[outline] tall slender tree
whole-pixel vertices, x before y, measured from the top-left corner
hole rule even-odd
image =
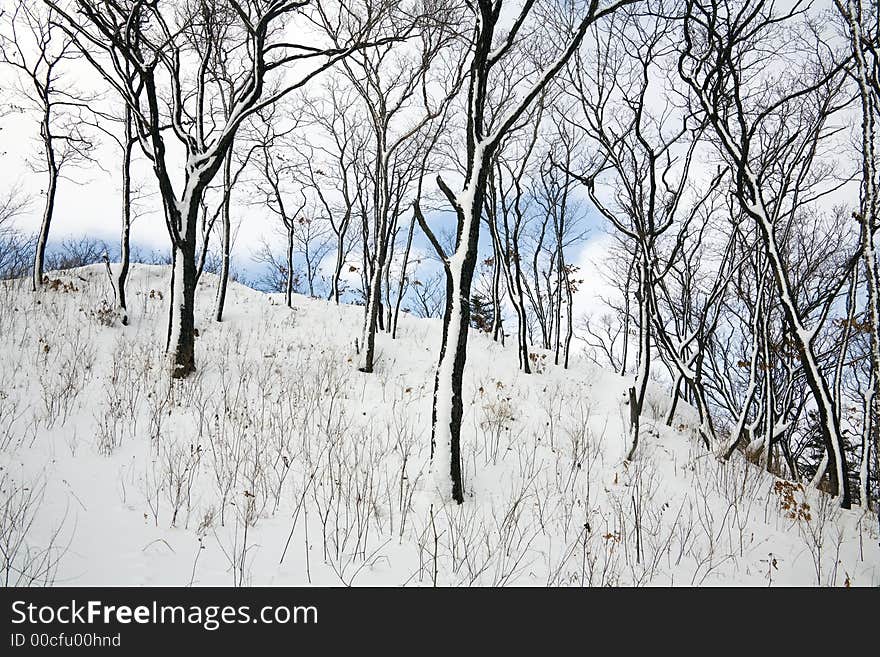
[[[82,115],[88,112],[89,97],[76,89],[65,69],[79,54],[72,40],[57,23],[57,17],[52,9],[31,0],[15,0],[11,10],[1,14],[6,28],[0,35],[0,62],[14,69],[19,75],[20,85],[15,89],[24,109],[38,116],[39,135],[42,157],[32,163],[34,170],[45,175],[44,203],[40,227],[35,246],[32,274],[32,287],[35,292],[42,287],[47,244],[55,212],[58,186],[65,169],[90,161],[94,145],[93,139],[83,129]]]
[[[447,276],[446,299],[440,353],[435,380],[432,422],[432,459],[439,486],[450,491],[453,499],[460,504],[465,500],[461,468],[462,381],[466,359],[471,285],[476,265],[479,234],[489,172],[499,144],[579,47],[589,26],[628,2],[621,0],[601,7],[594,0],[583,6],[576,2],[574,15],[565,13],[558,23],[542,19],[535,10],[537,4],[532,0],[524,0],[505,33],[502,12],[510,6],[502,0],[479,0],[468,5],[474,19],[469,41],[470,59],[468,66],[465,137],[466,157],[463,182],[458,193],[440,176],[437,182],[456,214],[456,240],[454,252],[448,255],[441,251]],[[501,71],[524,38],[560,26],[564,27],[561,47],[550,58],[537,66],[537,73],[526,82],[521,94],[489,116],[486,111],[493,84],[492,73]],[[428,236],[437,249],[439,243],[435,237]],[[424,221],[421,226],[428,231]]]

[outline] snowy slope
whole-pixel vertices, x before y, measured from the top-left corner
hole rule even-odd
[[[171,385],[162,365],[169,269],[135,265],[129,287],[131,326],[106,325],[112,318],[104,309],[112,294],[102,265],[49,276],[60,281],[36,296],[17,281],[0,286],[0,454],[4,540],[17,556],[4,575],[11,584],[24,572],[59,585],[339,585],[772,585],[879,585],[880,567],[876,516],[838,509],[831,498],[775,479],[737,456],[725,465],[706,453],[693,431],[694,413],[684,407],[672,428],[662,426],[667,400],[655,391],[649,399],[642,447],[635,462],[625,466],[625,380],[579,362],[567,371],[548,364],[529,377],[518,372],[514,345],[503,348],[482,335],[472,335],[465,382],[464,466],[468,498],[461,507],[445,503],[428,474],[432,384],[440,322],[403,317],[398,340],[379,334],[377,373],[357,372],[352,345],[359,332],[363,309],[297,297],[292,311],[277,297],[232,284],[224,323],[209,320],[216,280],[206,274],[198,294],[197,375]]]

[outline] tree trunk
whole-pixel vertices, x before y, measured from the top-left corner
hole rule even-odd
[[[293,224],[287,225],[287,274],[285,290],[285,302],[288,308],[292,307],[293,284],[294,276],[294,245]]]
[[[55,157],[49,122],[49,115],[47,110],[41,126],[41,134],[43,139],[46,159],[48,180],[44,210],[35,250],[35,255],[32,279],[32,288],[34,292],[40,289],[43,283],[43,274],[45,259],[45,254],[49,232],[54,213],[55,202],[59,173]]]
[[[345,233],[341,231],[337,236],[337,256],[334,271],[331,282],[331,292],[330,297],[337,306],[340,301],[340,281],[344,264],[345,251],[344,244]]]
[[[225,159],[223,173],[223,186],[224,192],[222,212],[222,261],[219,284],[216,301],[215,320],[221,323],[224,310],[229,277],[231,249],[231,199],[232,187],[231,170],[233,150],[230,146]]]
[[[874,394],[873,387],[866,392],[864,399],[864,416],[861,440],[861,456],[859,474],[859,501],[860,505],[864,511],[868,511],[870,507],[869,478],[869,467],[871,443],[871,434],[874,429],[874,419],[872,416],[872,409],[874,406]]]
[[[566,276],[566,301],[567,305],[566,312],[566,320],[567,326],[566,337],[564,345],[564,368],[569,369],[571,345],[573,337],[573,295],[572,286],[569,273],[567,271]]]
[[[630,438],[631,446],[625,460],[630,460],[634,457],[638,442],[639,423],[638,418],[642,412],[650,373],[651,347],[650,316],[650,274],[648,257],[644,252],[641,257],[639,280],[640,289],[638,294],[639,310],[639,341],[638,364],[635,385],[630,390],[631,419],[630,430]]]
[[[637,398],[636,388],[633,386],[628,389],[628,396],[630,411],[630,436],[631,446],[626,458],[627,461],[632,461],[638,446],[640,413]]]
[[[774,412],[776,399],[775,395],[772,372],[772,356],[770,350],[770,336],[769,333],[765,335],[763,361],[766,365],[764,387],[764,393],[763,408],[764,412],[763,423],[763,451],[761,455],[760,464],[765,470],[769,471],[770,459],[770,450],[772,449],[774,429]]]
[[[518,328],[518,346],[520,365],[524,373],[531,374],[530,354],[528,336],[528,319],[526,311],[524,295],[522,284],[522,272],[520,271],[518,259],[516,259],[513,266],[514,268],[513,280],[508,280],[508,288],[510,292],[517,318]]]
[[[681,385],[684,379],[683,375],[679,371],[676,376],[672,391],[672,400],[665,422],[666,426],[671,427],[673,422],[680,395]]]
[[[196,282],[196,263],[194,239],[174,245],[173,250],[172,277],[172,291],[169,318],[168,339],[166,353],[169,367],[172,378],[184,378],[195,370],[194,345],[195,338],[194,313]]]
[[[880,273],[878,269],[876,250],[873,243],[875,239],[867,230],[871,227],[863,220],[863,234],[868,233],[863,238],[863,258],[865,265],[869,301],[868,305],[869,321],[871,327],[871,351],[873,375],[873,388],[870,394],[871,403],[868,409],[868,413],[872,430],[876,464],[876,472],[880,474]]]
[[[623,291],[624,313],[624,322],[622,334],[622,342],[623,340],[621,359],[621,369],[620,374],[622,378],[626,376],[630,337],[630,326],[631,312],[630,291],[631,287],[632,273],[634,266],[634,261],[631,261],[627,271],[627,276]]]
[[[494,237],[497,231],[493,229],[493,246],[492,279],[492,285],[491,290],[493,319],[492,317],[493,341],[504,343],[504,336],[502,324],[501,291],[501,273],[503,255],[501,252],[499,240]],[[490,223],[494,224],[495,220],[494,215],[489,218]]]
[[[524,373],[531,374],[528,343],[527,324],[524,295],[522,284],[522,275],[517,244],[518,238],[518,228],[512,240],[513,244],[512,249],[508,243],[506,249],[502,246],[500,236],[494,222],[490,221],[489,225],[492,238],[498,244],[496,251],[506,262],[503,268],[507,290],[517,318],[517,342],[520,367]],[[509,240],[510,232],[506,213],[504,217],[505,240]]]
[[[172,243],[172,274],[168,334],[166,349],[167,365],[172,378],[185,378],[195,370],[195,296],[198,279],[197,264],[198,219],[205,187],[216,170],[199,175],[188,173],[182,198],[178,201],[167,175],[160,176],[160,187],[166,219]],[[217,161],[218,167],[223,161]]]
[[[390,248],[390,253],[386,254],[384,273],[385,304],[383,304],[384,320],[383,331],[390,333],[392,330],[393,308],[391,288],[391,267],[393,262],[394,252],[394,246],[396,241],[397,225],[396,217],[393,224],[389,229],[389,237],[388,241]]]
[[[749,382],[739,414],[728,445],[723,451],[723,460],[729,460],[739,444],[746,425],[749,410],[752,404],[757,391],[758,371],[761,349],[761,341],[760,336],[761,328],[766,321],[764,311],[764,294],[766,277],[765,271],[761,270],[751,327],[752,346],[749,364]]]
[[[375,354],[375,336],[382,320],[382,279],[384,271],[383,264],[387,255],[387,242],[384,224],[377,228],[376,258],[372,270],[369,288],[369,294],[365,314],[361,359],[359,370],[366,373],[373,373]]]
[[[561,336],[562,316],[562,293],[564,270],[564,256],[562,246],[562,235],[560,230],[557,234],[557,271],[555,312],[554,361],[554,365],[559,365],[562,342]]]
[[[431,453],[436,475],[441,484],[451,483],[452,498],[460,504],[464,501],[460,446],[463,411],[463,375],[467,354],[467,344],[470,315],[469,299],[476,263],[480,221],[479,210],[482,206],[482,198],[477,198],[486,183],[480,161],[475,165],[478,169],[469,182],[470,189],[458,196],[456,203],[458,225],[462,227],[455,253],[450,259],[447,274],[446,301],[440,355],[435,380],[432,446]],[[443,463],[449,463],[449,479],[444,478]]]
[[[843,438],[838,417],[828,383],[821,369],[814,345],[815,332],[806,327],[791,285],[778,245],[772,216],[763,197],[759,177],[752,169],[748,147],[752,145],[748,138],[735,139],[723,117],[719,116],[705,95],[705,90],[692,79],[687,79],[692,88],[699,94],[700,101],[719,138],[722,152],[726,153],[735,169],[736,191],[737,199],[744,213],[755,222],[780,300],[786,323],[789,328],[805,372],[806,380],[816,404],[822,438],[829,456],[829,475],[833,493],[839,496],[842,507],[849,508],[851,501],[848,473]]]
[[[125,122],[122,169],[122,224],[120,242],[120,271],[118,275],[116,288],[117,294],[117,304],[121,322],[124,326],[128,324],[126,288],[130,265],[130,232],[132,219],[131,200],[131,161],[134,142],[132,135],[132,122],[131,109],[126,103],[125,108]]]
[[[816,403],[822,437],[829,455],[829,473],[832,489],[841,499],[841,506],[849,509],[851,502],[850,490],[843,438],[840,430],[839,421],[827,382],[821,371],[813,346],[814,333],[804,326],[798,311],[781,257],[779,253],[775,235],[763,212],[759,211],[755,204],[746,202],[747,210],[757,219],[758,227],[761,234],[781,300],[781,305],[797,349],[799,357],[804,366],[807,383]],[[757,198],[758,191],[752,186],[752,198]]]
[[[547,316],[542,295],[542,289],[540,271],[540,254],[544,243],[547,225],[546,217],[542,224],[532,260],[532,275],[534,286],[534,299],[533,310],[539,327],[541,332],[541,347],[548,350],[550,349],[550,339],[547,326]]]

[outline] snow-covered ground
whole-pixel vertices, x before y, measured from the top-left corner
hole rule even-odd
[[[482,335],[471,335],[465,384],[464,463],[467,498],[460,508],[435,489],[429,471],[431,397],[440,321],[402,317],[398,340],[379,333],[377,372],[358,373],[353,350],[363,310],[296,296],[292,311],[277,297],[232,284],[224,323],[210,321],[216,279],[206,274],[198,294],[197,374],[172,385],[163,366],[169,269],[137,265],[129,284],[131,326],[112,324],[112,294],[103,265],[49,275],[58,282],[36,296],[21,282],[0,283],[0,526],[5,582],[68,585],[701,585],[879,585],[880,577],[877,517],[857,510],[841,511],[829,496],[776,479],[737,455],[727,464],[706,453],[694,431],[695,414],[685,406],[670,429],[662,424],[668,401],[657,390],[650,393],[642,445],[634,463],[625,464],[626,380],[578,361],[565,371],[538,353],[537,374],[520,374],[514,344],[503,347]]]

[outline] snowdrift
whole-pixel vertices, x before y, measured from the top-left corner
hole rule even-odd
[[[564,371],[538,352],[536,374],[519,373],[515,346],[502,347],[482,335],[472,334],[466,374],[463,452],[467,502],[459,507],[435,489],[430,471],[431,396],[440,322],[403,316],[397,341],[379,334],[377,372],[358,372],[353,347],[361,326],[363,309],[298,296],[289,310],[281,298],[232,284],[222,324],[209,319],[217,279],[205,274],[198,291],[196,374],[172,383],[164,368],[169,268],[136,265],[129,284],[130,326],[116,323],[104,265],[51,274],[46,291],[34,295],[22,281],[0,283],[0,539],[7,547],[2,574],[6,584],[103,585],[799,585],[878,586],[880,578],[877,517],[859,510],[841,511],[830,496],[779,480],[736,455],[726,464],[706,452],[696,434],[693,409],[682,407],[671,428],[662,421],[669,402],[658,390],[650,393],[641,447],[634,462],[626,464],[626,380],[581,362]]]

